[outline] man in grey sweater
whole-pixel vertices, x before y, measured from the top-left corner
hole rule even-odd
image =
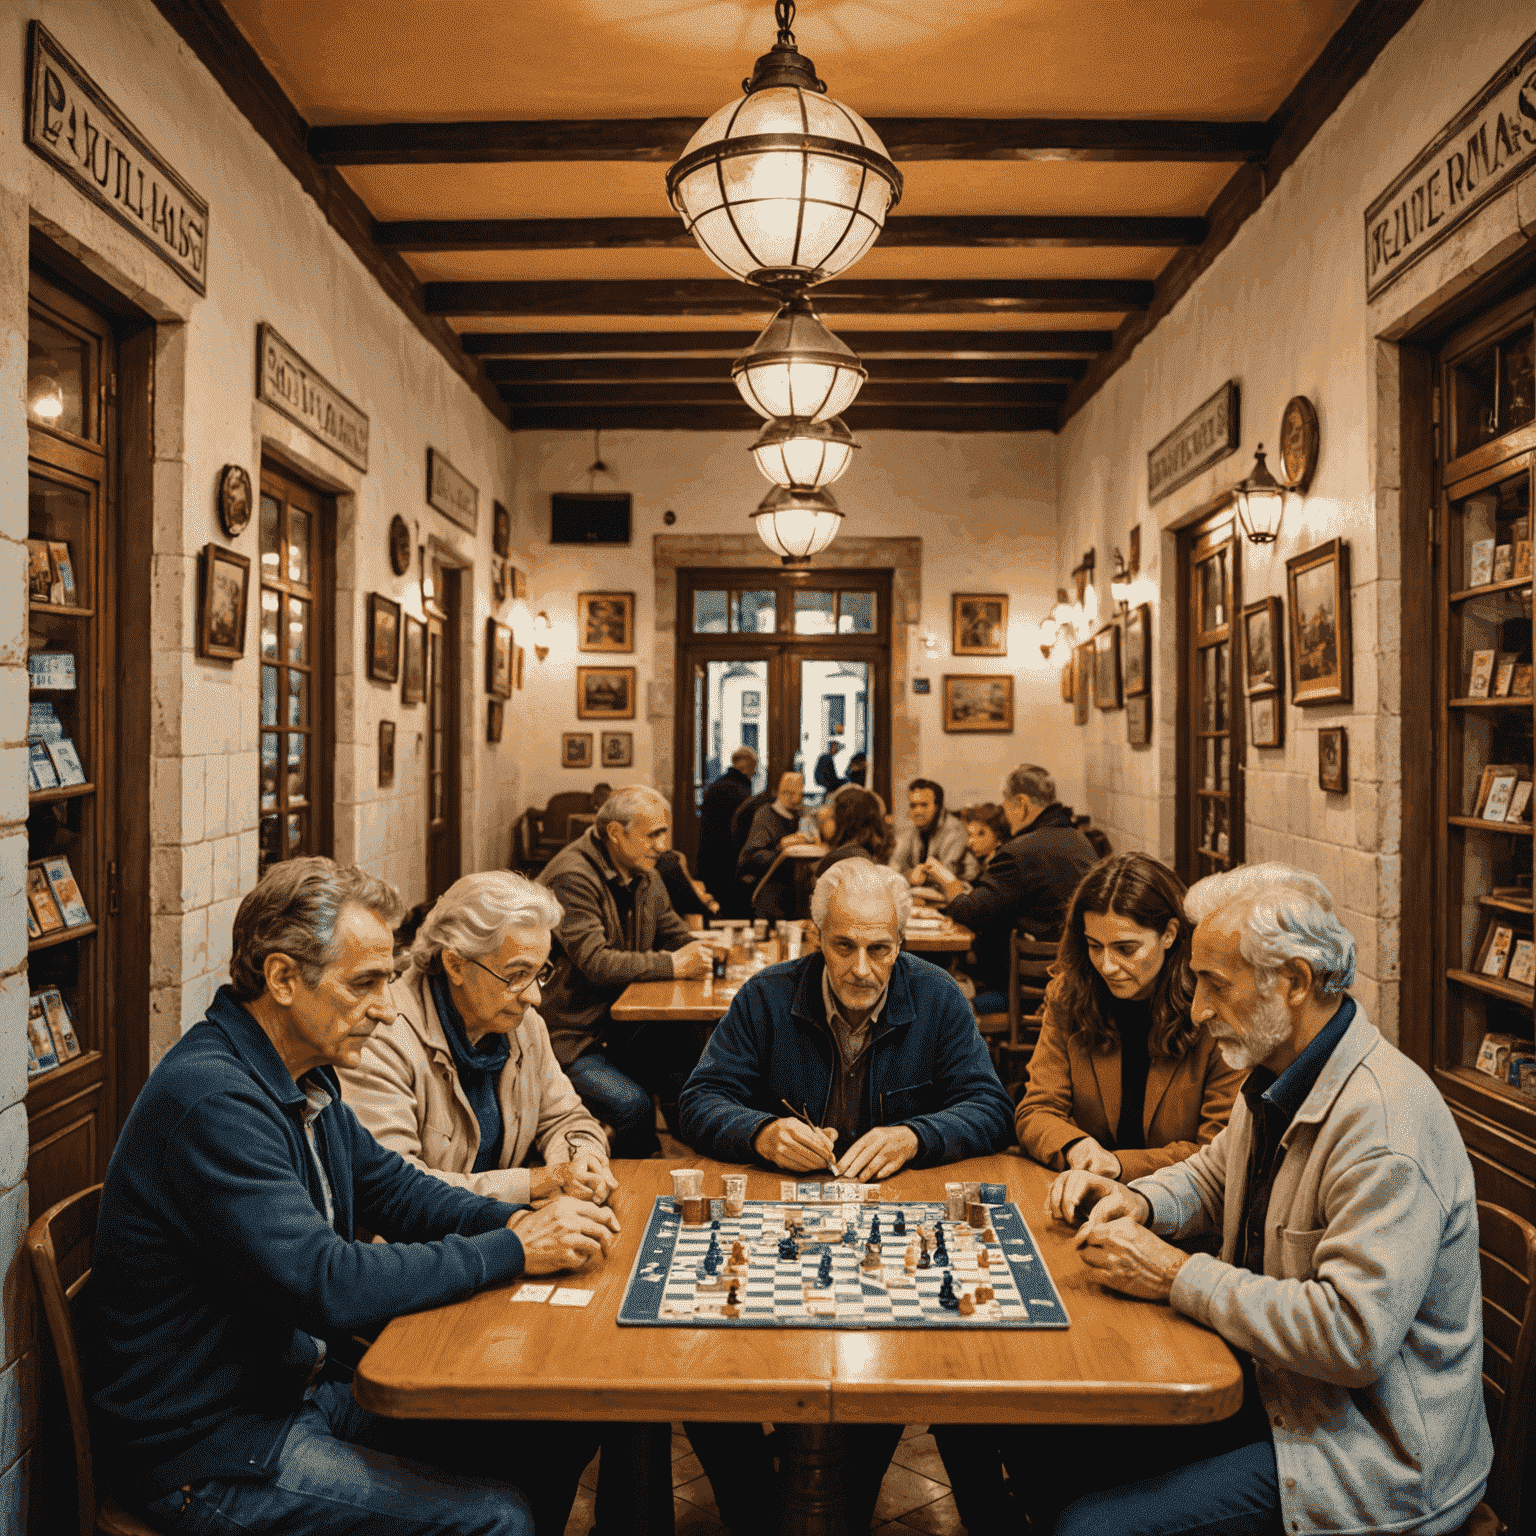
[[[616,1158],[648,1157],[658,1150],[651,1095],[659,1096],[667,1123],[676,1135],[676,1100],[703,1047],[702,1026],[661,1022],[616,1025],[608,1011],[630,982],[704,976],[710,969],[710,952],[673,910],[655,866],[670,837],[670,805],[657,791],[645,786],[625,786],[604,802],[591,829],[561,850],[538,877],[564,908],[551,949],[555,969],[540,1006],[555,1054],[585,1104],[598,1119],[614,1127],[610,1154]]]

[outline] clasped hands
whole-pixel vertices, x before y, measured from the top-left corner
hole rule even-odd
[[[1140,1299],[1167,1300],[1177,1273],[1189,1256],[1150,1232],[1146,1226],[1152,1208],[1144,1196],[1103,1173],[1073,1168],[1058,1176],[1051,1186],[1046,1203],[1047,1217],[1070,1224],[1085,1207],[1088,1217],[1073,1239],[1083,1261],[1111,1288]]]
[[[787,1117],[767,1122],[753,1140],[757,1154],[777,1166],[793,1172],[810,1172],[834,1164],[837,1129],[812,1127],[797,1118]],[[908,1126],[877,1126],[853,1143],[837,1165],[840,1177],[862,1181],[879,1180],[893,1175],[918,1152],[918,1137]]]
[[[571,1160],[529,1169],[530,1203],[536,1207],[561,1196],[568,1196],[602,1206],[618,1186],[606,1157],[594,1148],[577,1151]]]

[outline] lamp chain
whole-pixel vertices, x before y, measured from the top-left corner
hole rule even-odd
[[[796,10],[795,0],[775,0],[775,14],[778,25],[778,43],[794,48],[795,42],[792,26]]]

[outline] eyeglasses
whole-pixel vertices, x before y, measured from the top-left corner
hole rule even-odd
[[[541,989],[549,984],[554,974],[555,966],[553,961],[548,961],[535,973],[520,980],[503,976],[476,959],[467,957],[474,964],[497,980],[513,996],[521,996],[536,984]]]

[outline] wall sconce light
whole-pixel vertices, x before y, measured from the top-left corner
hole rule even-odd
[[[1119,548],[1113,550],[1115,562],[1115,571],[1111,578],[1110,588],[1112,601],[1121,617],[1127,613],[1135,573],[1128,568]]]
[[[1064,639],[1074,648],[1077,642],[1077,634],[1073,608],[1068,602],[1068,595],[1065,589],[1057,588],[1056,602],[1045,618],[1040,621],[1040,647],[1043,658],[1049,659],[1059,643]]]
[[[542,662],[547,657],[550,648],[547,642],[551,627],[551,622],[547,613],[541,610],[535,614],[532,623],[536,659]]]
[[[1260,545],[1273,543],[1277,538],[1287,496],[1287,487],[1275,478],[1266,465],[1262,442],[1257,448],[1253,466],[1247,478],[1237,484],[1236,491],[1238,520],[1248,541]]]
[[[419,544],[418,549],[420,568],[420,585],[422,608],[424,617],[443,619],[447,616],[438,604],[433,572],[426,544]]]

